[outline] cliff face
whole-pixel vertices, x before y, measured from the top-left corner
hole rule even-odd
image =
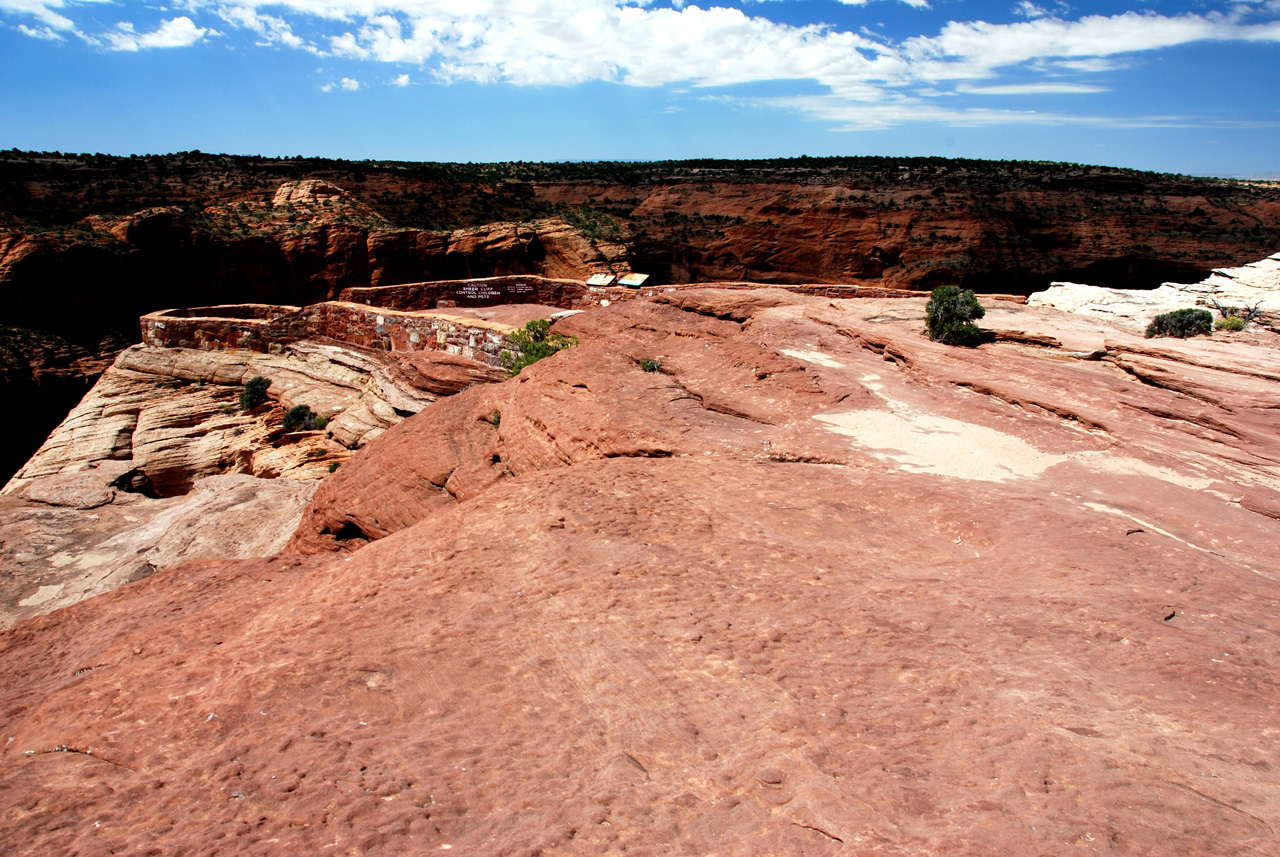
[[[1245,262],[1269,252],[1261,232],[1273,237],[1280,222],[1280,194],[1262,193],[1228,201],[1214,189],[1190,183],[1169,188],[1142,186],[1114,188],[1085,181],[1003,189],[940,183],[917,177],[886,186],[862,186],[846,182],[821,184],[677,182],[650,188],[640,196],[623,188],[568,184],[539,186],[539,196],[564,205],[599,205],[605,199],[631,207],[633,266],[671,282],[738,280],[790,283],[815,282],[854,283],[878,280],[889,286],[922,290],[949,283],[982,292],[1024,294],[1046,287],[1051,280],[1080,280],[1108,287],[1152,288],[1165,281],[1196,281],[1214,267]]]

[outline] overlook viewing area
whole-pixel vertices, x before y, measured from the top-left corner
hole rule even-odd
[[[281,353],[286,345],[304,339],[328,339],[385,351],[439,350],[499,367],[511,333],[531,320],[677,290],[708,288],[750,289],[773,288],[792,293],[839,298],[868,297],[921,297],[921,292],[863,286],[823,284],[778,286],[740,282],[723,282],[642,287],[590,286],[580,281],[528,276],[504,276],[463,280],[448,280],[344,289],[336,300],[306,306],[241,304],[160,310],[140,317],[142,341],[148,346]]]

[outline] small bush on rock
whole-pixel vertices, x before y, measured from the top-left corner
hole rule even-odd
[[[1252,322],[1257,322],[1262,314],[1261,301],[1254,304],[1237,307],[1233,306],[1224,306],[1215,298],[1209,301],[1222,317],[1215,322],[1215,329],[1235,331],[1243,330]]]
[[[639,361],[639,367],[645,372],[650,373],[659,371],[661,369],[662,363],[660,359],[654,358],[647,358]]]
[[[1183,338],[1210,333],[1213,325],[1211,312],[1201,309],[1185,308],[1157,315],[1147,328],[1145,334],[1146,338],[1162,337],[1162,336]]]
[[[566,348],[575,347],[578,343],[577,337],[571,336],[567,337],[550,331],[551,322],[546,319],[535,319],[528,322],[524,328],[516,330],[509,338],[515,352],[504,352],[502,359],[503,364],[511,377],[518,375],[523,368]]]
[[[283,426],[285,430],[307,431],[324,427],[318,424],[322,419],[326,425],[328,421],[316,414],[306,404],[298,404],[293,407],[284,415]]]
[[[926,307],[926,322],[929,339],[949,345],[973,347],[983,342],[983,333],[972,320],[984,317],[985,311],[971,290],[962,290],[956,286],[943,286],[934,290]]]
[[[241,411],[249,411],[264,403],[267,399],[266,392],[271,383],[267,378],[260,376],[255,376],[245,383],[239,398],[239,403]]]

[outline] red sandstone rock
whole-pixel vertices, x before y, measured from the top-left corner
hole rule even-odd
[[[452,395],[477,384],[500,382],[506,378],[506,371],[462,357],[436,351],[423,351],[397,355],[397,368],[407,384],[429,393],[440,396]]]
[[[556,325],[581,343],[502,383],[464,390],[389,431],[324,482],[293,540],[296,550],[347,547],[347,552],[185,565],[0,633],[0,843],[31,853],[159,850],[198,853],[642,853],[963,855],[1088,853],[1270,855],[1280,806],[1274,726],[1280,524],[1241,498],[1276,490],[1280,428],[1269,418],[1280,384],[1259,347],[1205,340],[1147,351],[1141,339],[1097,322],[1043,310],[989,302],[987,323],[1017,336],[972,350],[946,348],[923,338],[923,302],[685,293],[571,316]]]

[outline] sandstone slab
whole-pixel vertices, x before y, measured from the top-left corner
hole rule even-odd
[[[879,854],[884,855],[1271,854],[1280,810],[1274,725],[1279,687],[1280,522],[1269,512],[1280,484],[1280,428],[1271,417],[1278,388],[1267,349],[1246,342],[1202,339],[1156,347],[1124,329],[1048,309],[990,304],[989,323],[1026,334],[963,351],[923,338],[923,300],[843,301],[708,291],[572,315],[555,325],[581,342],[501,383],[469,388],[388,429],[322,484],[294,534],[291,555],[187,563],[0,633],[0,842],[32,853],[159,849],[207,853]]]
[[[1104,318],[1133,330],[1142,331],[1155,315],[1187,307],[1214,308],[1214,301],[1226,308],[1256,307],[1261,313],[1257,323],[1270,330],[1280,332],[1280,253],[1257,262],[1233,268],[1215,269],[1208,278],[1193,284],[1166,283],[1153,290],[1114,289],[1071,283],[1054,283],[1048,290],[1031,294],[1027,303]]]
[[[287,542],[318,483],[293,480],[269,480],[238,474],[202,478],[187,496],[158,499],[123,492],[110,486],[113,468],[105,465],[82,472],[34,480],[19,496],[2,498],[0,511],[0,627],[8,627],[25,618],[58,609],[146,577],[161,569],[195,558],[261,556],[277,554]],[[40,497],[60,498],[70,476],[76,477],[77,496],[94,489],[110,496],[108,501],[91,506],[61,502],[52,504]]]

